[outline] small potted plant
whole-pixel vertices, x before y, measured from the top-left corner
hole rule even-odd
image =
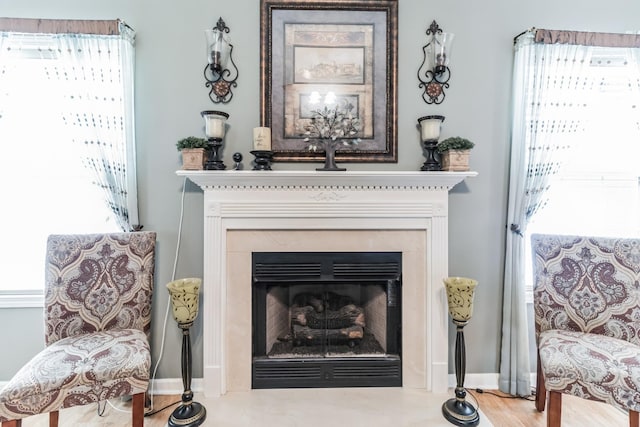
[[[449,137],[438,143],[436,148],[441,157],[442,170],[447,171],[469,171],[469,157],[470,151],[475,145],[474,143],[467,139],[459,137]]]
[[[206,139],[192,136],[190,136],[179,140],[176,144],[177,149],[181,152],[182,155],[183,169],[188,170],[201,170],[204,168],[204,164],[207,158],[207,154],[208,144]]]

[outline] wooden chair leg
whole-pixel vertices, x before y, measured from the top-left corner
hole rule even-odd
[[[139,393],[132,396],[132,427],[143,427],[144,423],[145,399],[145,392]]]
[[[551,391],[549,393],[549,399],[547,411],[547,427],[560,427],[561,423],[561,414],[562,394],[561,392]]]
[[[5,421],[1,423],[1,426],[4,427],[21,427],[22,424],[21,423],[22,420],[12,420],[10,421]]]
[[[629,413],[629,426],[632,427],[639,427],[640,425],[640,414],[639,412],[630,410]]]
[[[49,427],[58,427],[59,417],[59,411],[53,411],[49,413]]]
[[[544,377],[542,371],[539,354],[538,353],[537,362],[537,368],[536,391],[536,396],[535,403],[536,409],[540,412],[544,411],[545,407],[546,395],[546,388],[544,382]]]

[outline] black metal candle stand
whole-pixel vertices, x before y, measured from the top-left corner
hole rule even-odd
[[[209,152],[209,157],[205,164],[205,170],[225,170],[226,166],[221,159],[220,150],[222,146],[222,138],[208,138]]]
[[[253,170],[272,170],[271,165],[272,160],[273,156],[273,151],[267,150],[255,150],[249,152],[256,157],[254,161],[255,163]]]
[[[421,167],[421,171],[441,171],[441,165],[437,158],[435,154],[438,141],[436,140],[428,140],[424,142],[424,147],[426,151],[426,160]]]

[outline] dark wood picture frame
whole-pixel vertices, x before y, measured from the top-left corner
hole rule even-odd
[[[303,161],[321,161],[325,153],[309,151],[302,135],[304,124],[308,122],[310,108],[307,104],[310,97],[330,93],[351,103],[361,124],[360,144],[341,148],[336,154],[336,160],[343,162],[397,162],[397,0],[261,0],[261,126],[271,127],[274,161],[296,162]]]

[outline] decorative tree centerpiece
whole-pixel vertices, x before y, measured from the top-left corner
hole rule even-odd
[[[326,106],[322,109],[312,110],[312,116],[309,122],[305,127],[304,137],[304,141],[309,143],[308,148],[311,151],[325,151],[325,163],[323,168],[317,168],[318,171],[345,171],[345,168],[338,168],[335,162],[335,152],[341,146],[349,146],[358,144],[360,140],[358,133],[360,130],[360,123],[358,118],[353,116],[352,111],[354,107],[351,103],[346,102],[342,107],[338,106],[331,108]]]

